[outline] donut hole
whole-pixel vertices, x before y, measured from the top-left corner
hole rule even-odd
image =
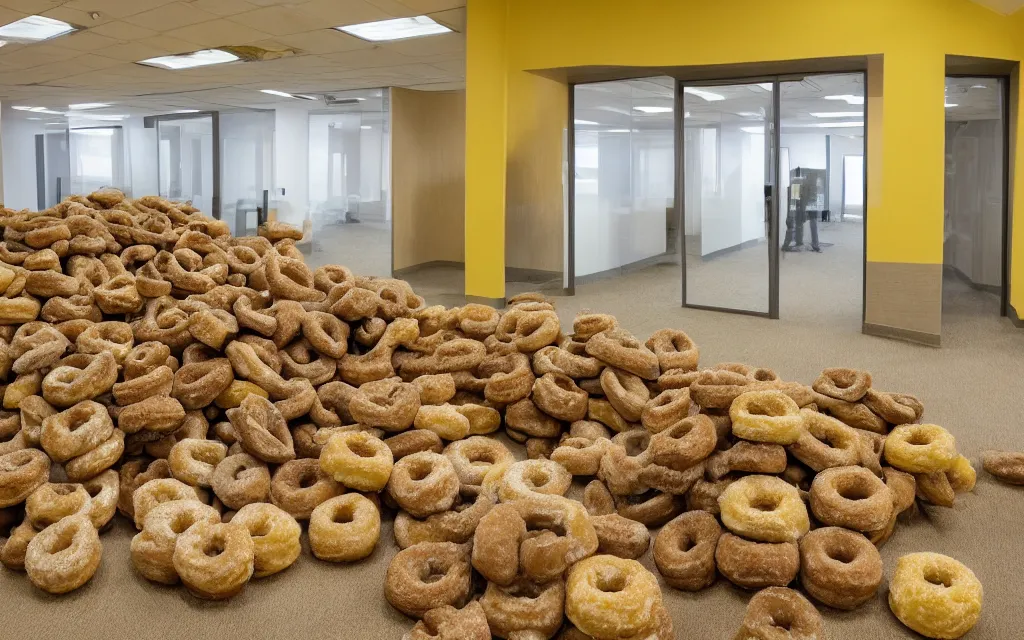
[[[679,537],[677,545],[679,551],[684,553],[689,551],[695,546],[695,542],[693,538],[689,535],[683,535]]]
[[[102,491],[104,487],[98,484],[90,484],[89,486],[85,486],[85,489],[91,498],[97,497]]]
[[[853,482],[838,483],[836,490],[840,497],[852,501],[856,501],[865,500],[872,497],[873,493],[868,485],[858,481]]]
[[[765,402],[759,399],[754,399],[747,406],[747,412],[752,415],[756,416],[777,417],[783,416],[787,414],[784,404],[780,402]]]
[[[596,575],[594,584],[595,588],[604,593],[617,593],[622,591],[628,586],[628,578],[624,573],[617,571],[609,571],[605,572],[601,572]]]
[[[447,567],[441,561],[432,558],[427,561],[425,565],[421,568],[420,575],[420,581],[427,584],[435,583],[443,579],[447,574]]]
[[[319,479],[318,475],[314,469],[307,468],[298,479],[297,484],[300,489],[307,489],[316,485]]]
[[[928,434],[918,431],[913,431],[905,442],[909,445],[916,446],[926,446],[932,443],[932,439]]]
[[[354,507],[350,504],[343,504],[334,510],[331,517],[331,521],[336,524],[348,524],[354,522]]]
[[[551,482],[551,477],[548,471],[542,468],[532,468],[527,471],[524,480],[534,487],[542,487]]]
[[[771,512],[776,510],[781,506],[782,500],[781,496],[772,494],[757,495],[750,503],[751,509],[764,512]]]
[[[269,535],[272,529],[271,523],[268,518],[265,516],[257,520],[248,523],[248,528],[250,536],[254,538],[263,537]]]
[[[225,546],[223,541],[218,537],[213,537],[204,543],[202,550],[205,556],[213,558],[217,557],[225,551]]]
[[[76,531],[70,527],[64,529],[53,541],[49,548],[49,554],[57,554],[70,548],[74,542],[74,538]]]
[[[429,477],[433,469],[432,462],[418,460],[409,466],[408,472],[410,480],[417,482],[422,481]]]
[[[628,456],[635,457],[640,455],[647,450],[650,440],[650,435],[646,432],[635,436],[631,436],[623,439],[623,445]]]
[[[844,564],[849,564],[856,558],[856,554],[850,549],[843,547],[839,547],[837,548],[831,548],[826,550],[826,555],[831,559]]]
[[[467,454],[467,459],[471,465],[478,466],[489,466],[495,464],[497,461],[497,456],[494,451],[484,450],[479,451],[472,451]]]
[[[248,468],[244,466],[238,466],[232,474],[232,479],[237,480],[241,480],[244,472],[248,470]],[[300,478],[300,487],[302,481]]]
[[[169,523],[169,527],[174,534],[179,535],[185,531],[195,523],[195,519],[192,514],[186,513],[177,513]]]
[[[933,585],[945,588],[950,588],[953,584],[953,577],[950,572],[939,567],[929,567],[925,569],[923,576],[925,581]]]
[[[357,440],[348,442],[349,450],[358,457],[367,458],[375,457],[376,451],[368,442],[360,440]]]
[[[67,483],[62,483],[60,484],[55,484],[51,486],[52,491],[55,495],[62,496],[70,495],[76,491],[77,487],[76,485]]]
[[[793,625],[793,620],[791,614],[785,611],[782,611],[771,614],[769,618],[771,626],[788,631],[790,631]]]
[[[534,533],[541,534],[545,532],[550,532],[555,534],[556,536],[563,537],[567,536],[567,532],[563,524],[545,519],[532,519],[526,522],[528,533]]]

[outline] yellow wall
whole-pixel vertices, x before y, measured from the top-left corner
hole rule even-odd
[[[875,180],[869,182],[868,261],[934,265],[942,263],[944,111],[942,105],[946,54],[1019,61],[1024,51],[1024,18],[1007,18],[966,0],[796,0],[782,4],[748,0],[709,3],[704,0],[648,0],[626,3],[616,0],[517,0],[507,3],[505,41],[489,32],[487,48],[472,46],[478,20],[488,28],[498,28],[491,14],[506,8],[505,2],[469,0],[467,90],[474,92],[474,56],[485,50],[492,60],[504,53],[508,85],[515,86],[520,75],[531,71],[591,65],[651,66],[692,66],[858,56],[881,56],[884,71],[881,88],[885,108],[869,105],[869,115],[884,111],[884,118],[869,118],[869,153],[880,166],[868,167]],[[1015,243],[1012,298],[1024,312],[1024,204],[1019,197],[1013,205]],[[493,150],[494,136],[478,138],[469,132],[466,165],[482,167]],[[501,251],[505,237],[479,235],[484,228],[467,222],[467,244]],[[467,276],[467,285],[495,291],[500,287],[498,270]],[[512,123],[534,108],[527,100],[519,101],[507,99],[507,121]],[[504,177],[507,167],[487,164],[488,180],[496,182]],[[1024,148],[1016,144],[1016,174],[1024,181]],[[503,114],[495,98],[490,127]],[[496,98],[486,82],[478,90]],[[467,200],[475,185],[467,185]]]
[[[434,261],[462,262],[464,258],[465,184],[465,93],[461,92],[420,91],[394,88],[391,95],[391,116],[392,176],[397,176],[392,185],[393,231],[393,268],[397,270]]]

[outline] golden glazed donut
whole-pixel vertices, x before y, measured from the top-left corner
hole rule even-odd
[[[732,402],[729,411],[732,422],[732,431],[735,436],[748,440],[789,445],[797,441],[804,430],[804,419],[796,402],[779,390],[761,390],[742,393]]]
[[[766,542],[795,542],[809,530],[809,520],[806,507],[796,488],[777,477],[755,475],[741,478],[728,486],[718,499],[723,524],[732,532],[754,540]]]
[[[63,594],[82,586],[95,574],[102,557],[102,549],[97,530],[86,515],[77,515],[65,518],[43,530],[28,543],[24,561],[25,570],[32,584],[48,593]]]
[[[653,629],[657,622],[656,609],[661,603],[661,594],[656,578],[638,562],[607,555],[590,557],[577,563],[570,570],[566,584],[565,614],[580,631],[598,638],[620,638],[640,635]]]
[[[563,496],[568,490],[572,481],[572,475],[561,465],[551,460],[538,459],[515,462],[510,466],[498,491],[499,498],[505,502],[538,494]]]
[[[394,464],[393,455],[390,448],[379,439],[364,431],[350,431],[332,435],[321,452],[319,460],[321,469],[342,484],[358,491],[379,491],[387,485]]]
[[[332,498],[318,505],[310,517],[309,532],[310,547],[313,555],[320,559],[335,562],[350,562],[362,559],[370,555],[376,546],[380,535],[380,515],[378,509],[369,499],[357,493],[351,493]]]
[[[265,503],[252,503],[237,510],[230,522],[246,526],[254,545],[254,578],[260,578],[277,573],[291,566],[301,553],[301,545],[300,541],[301,527],[292,515],[273,505]]]
[[[907,424],[895,427],[885,440],[884,456],[887,462],[898,469],[911,473],[928,473],[945,471],[951,467],[957,456],[954,437],[941,427],[931,424]]]
[[[254,573],[254,543],[247,528],[241,524],[229,523],[212,523],[199,521],[183,532],[177,539],[173,556],[173,565],[183,583],[193,595],[200,598],[214,600],[230,598],[242,590]]]
[[[926,637],[950,640],[962,637],[972,629],[980,618],[983,593],[982,585],[973,572],[955,559],[935,553],[914,553],[900,557],[890,583],[889,596],[889,605],[896,617],[905,625]]]

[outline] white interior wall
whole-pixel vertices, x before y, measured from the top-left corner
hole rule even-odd
[[[975,120],[968,122],[947,122],[946,153],[945,228],[944,263],[953,266],[977,284],[1001,287],[1002,274],[1003,200],[1002,178],[1003,148],[1001,121],[996,120]]]
[[[128,151],[126,158],[132,197],[138,197],[157,194],[159,189],[157,167],[157,130],[155,126],[151,128],[144,128],[144,119],[140,116],[128,118],[124,123]]]
[[[838,215],[842,212],[844,171],[843,160],[844,156],[864,156],[864,136],[852,136],[832,134],[831,139],[830,154],[831,170],[829,174],[829,207],[834,219],[838,219]],[[854,210],[850,213],[859,213]]]
[[[781,133],[780,138],[780,146],[789,149],[791,169],[802,168],[826,169],[826,134],[817,133]]]
[[[310,145],[314,138],[310,132],[310,116],[306,108],[277,108],[275,112],[274,125],[274,193],[273,197],[277,204],[277,215],[279,220],[301,226],[302,222],[309,217],[309,193],[311,177],[308,172],[309,168]]]
[[[718,189],[710,188],[702,190],[700,209],[701,256],[764,237],[765,135],[745,132],[737,125],[722,126],[718,160],[720,173]],[[700,176],[690,176],[687,184],[701,184]]]
[[[15,116],[9,106],[3,105],[0,109],[0,134],[3,150],[3,203],[7,208],[18,209],[27,208],[33,210],[38,209],[37,190],[35,136],[44,132],[46,128],[43,121],[29,121]]]

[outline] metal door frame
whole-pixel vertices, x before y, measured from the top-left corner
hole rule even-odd
[[[210,118],[212,123],[212,168],[213,172],[211,204],[212,211],[208,212],[215,219],[221,219],[221,144],[219,118],[219,111],[201,111],[193,113],[166,114],[153,116],[147,116],[143,118],[144,128],[151,129],[157,129],[157,149],[156,154],[158,186],[159,193],[160,166],[159,143],[159,134],[158,123],[177,120],[186,120]]]

